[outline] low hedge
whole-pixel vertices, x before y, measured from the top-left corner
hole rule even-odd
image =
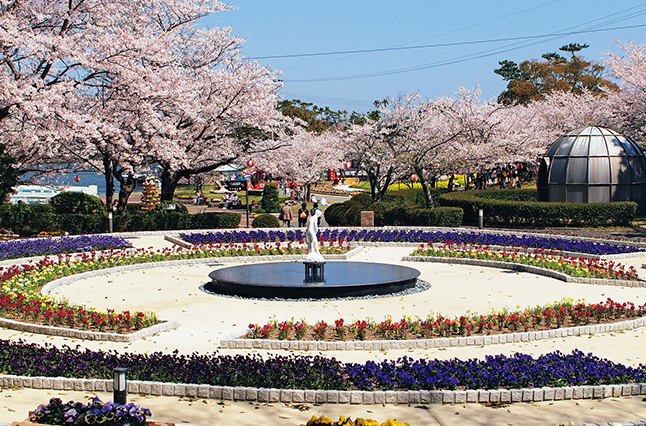
[[[234,213],[211,213],[189,214],[172,211],[154,211],[135,213],[128,213],[122,216],[116,216],[114,220],[114,230],[121,232],[132,232],[137,231],[160,230],[197,229],[228,228],[237,228],[241,220],[241,215]]]
[[[360,226],[361,211],[374,211],[375,226],[436,226],[457,227],[461,225],[463,213],[462,209],[453,207],[438,207],[430,209],[417,205],[404,205],[381,202],[374,203],[366,207],[350,201],[342,204],[334,204],[325,210],[325,218],[329,226]]]
[[[508,191],[466,191],[440,195],[442,204],[461,208],[464,212],[464,223],[471,225],[478,224],[478,210],[483,208],[484,218],[484,224],[488,226],[511,226],[556,227],[568,226],[579,227],[622,226],[629,226],[636,215],[637,204],[633,202],[623,202],[584,204],[526,201],[511,201],[513,189]],[[531,198],[529,192],[534,190],[518,190],[517,198]]]
[[[462,209],[454,207],[437,207],[433,209],[428,209],[421,206],[407,206],[394,206],[385,210],[384,219],[385,217],[385,224],[393,226],[430,226],[453,227],[459,227],[462,223],[463,213]]]
[[[280,220],[273,215],[268,213],[264,213],[255,217],[252,222],[251,226],[254,228],[277,228],[281,226]]]
[[[361,211],[374,211],[374,226],[396,226],[400,225],[413,226],[460,226],[462,222],[462,213],[457,209],[426,209],[423,191],[419,188],[388,192],[382,201],[371,203],[371,197],[367,194],[357,194],[346,202],[333,204],[324,211],[325,219],[329,226],[361,226]],[[437,207],[441,205],[439,196],[450,191],[445,188],[432,188],[431,193]]]
[[[92,214],[56,214],[51,205],[38,205],[16,204],[0,206],[0,227],[10,229],[22,236],[30,236],[41,233],[59,233],[67,232],[72,235],[109,232],[107,216]],[[143,213],[134,207],[129,209],[124,216],[114,216],[114,231],[136,231],[188,229],[237,228],[242,217],[235,213],[213,213],[191,214],[174,211],[155,210]]]

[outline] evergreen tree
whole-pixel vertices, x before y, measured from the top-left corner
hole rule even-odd
[[[545,95],[559,91],[579,94],[584,90],[601,95],[605,93],[604,88],[619,90],[617,85],[603,78],[605,68],[600,64],[594,61],[585,61],[582,56],[577,56],[577,53],[590,46],[586,44],[571,43],[560,47],[560,51],[570,53],[570,59],[566,58],[555,52],[550,52],[542,55],[542,60],[533,59],[524,61],[517,65],[514,61],[506,60],[499,62],[500,68],[493,71],[508,82],[507,89],[499,95],[498,101],[506,105],[521,104],[525,105],[533,101],[544,99]]]
[[[266,183],[263,190],[261,202],[261,207],[264,211],[269,212],[277,212],[280,210],[280,206],[278,189],[275,183]]]

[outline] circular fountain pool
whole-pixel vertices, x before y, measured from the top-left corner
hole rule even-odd
[[[354,297],[370,295],[381,295],[399,292],[414,287],[420,272],[413,268],[397,265],[363,262],[336,261],[325,263],[325,280],[321,282],[305,282],[305,265],[301,262],[277,262],[252,264],[221,268],[210,273],[211,282],[205,285],[206,290],[213,293],[253,298],[278,298],[291,299],[308,298],[312,299],[321,298]]]

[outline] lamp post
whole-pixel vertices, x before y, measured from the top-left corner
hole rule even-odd
[[[127,368],[118,367],[113,369],[113,402],[123,405],[127,404],[127,380],[126,376]]]

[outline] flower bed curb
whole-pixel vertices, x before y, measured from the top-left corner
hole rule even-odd
[[[646,394],[646,383],[626,384],[531,388],[492,390],[449,390],[421,391],[414,390],[404,391],[357,391],[319,390],[286,389],[219,386],[138,381],[128,381],[128,393],[144,395],[188,397],[233,401],[252,401],[270,403],[351,404],[355,405],[400,404],[442,404],[535,402],[548,401],[613,398]],[[113,380],[14,376],[15,375],[0,375],[0,386],[7,387],[97,392],[113,392]]]
[[[524,342],[574,336],[591,335],[601,333],[624,331],[646,326],[646,317],[641,317],[636,319],[611,323],[580,326],[537,331],[486,335],[479,335],[460,337],[425,339],[395,340],[309,341],[287,340],[249,339],[226,339],[220,340],[219,349],[258,349],[269,350],[332,351],[364,350],[373,351],[409,349],[424,349],[489,345]]]
[[[102,341],[125,342],[131,342],[166,331],[179,327],[179,321],[165,321],[143,329],[131,333],[125,334],[74,329],[61,327],[36,324],[17,321],[0,317],[0,327],[30,333],[81,339]]]
[[[454,264],[462,264],[503,269],[509,269],[520,272],[527,272],[557,279],[567,282],[604,285],[608,285],[630,287],[646,287],[646,281],[636,281],[575,277],[553,270],[517,263],[466,258],[452,257],[422,256],[404,256],[401,261],[424,262],[430,262]]]
[[[54,280],[43,286],[41,293],[47,295],[56,288],[76,281],[102,275],[154,268],[213,263],[243,263],[256,261],[300,261],[305,260],[307,255],[264,255],[260,256],[245,256],[217,257],[186,259],[175,260],[156,262],[151,262],[114,267],[85,272],[64,277]],[[361,252],[363,247],[357,247],[341,255],[323,255],[326,260],[345,260]]]
[[[166,321],[129,334],[124,334],[74,329],[23,322],[0,317],[0,327],[11,329],[24,332],[90,340],[121,342],[132,342],[159,333],[175,329],[179,326],[179,322],[172,320]],[[49,294],[56,288],[76,281],[106,274],[168,266],[190,265],[214,262],[221,263],[231,263],[257,261],[269,261],[273,260],[294,261],[304,260],[306,255],[270,255],[266,256],[246,256],[187,259],[158,262],[153,262],[115,267],[86,272],[63,277],[46,284],[41,290],[41,294]],[[362,251],[363,247],[358,247],[342,255],[323,255],[327,260],[343,260],[355,255]]]

